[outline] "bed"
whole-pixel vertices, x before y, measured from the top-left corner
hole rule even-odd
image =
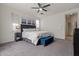
[[[37,45],[38,41],[39,40],[41,36],[50,36],[51,34],[47,31],[40,31],[36,30],[36,27],[31,25],[21,25],[22,38],[26,41],[35,45]]]

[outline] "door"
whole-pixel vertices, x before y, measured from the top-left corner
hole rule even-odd
[[[70,14],[66,15],[66,28],[65,35],[65,39],[72,40],[73,40],[73,34],[75,27],[76,29],[77,19],[77,13],[72,13],[74,14]]]

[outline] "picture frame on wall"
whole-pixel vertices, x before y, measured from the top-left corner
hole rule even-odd
[[[28,20],[28,25],[33,25],[31,23],[33,22],[30,20]]]
[[[22,19],[22,24],[26,24],[26,19]]]
[[[36,20],[32,20],[32,25],[35,26],[36,24]]]
[[[21,25],[22,24],[27,25],[31,25],[35,26],[36,24],[36,20],[32,20],[22,19]]]

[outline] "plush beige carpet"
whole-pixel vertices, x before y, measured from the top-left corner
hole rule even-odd
[[[59,40],[61,39],[56,39],[55,42],[54,42],[51,44],[45,47],[41,45],[37,46],[35,46],[31,44],[24,41],[14,42],[8,43],[1,45],[0,46],[0,56],[73,56],[73,42],[70,40],[61,40],[63,39]]]

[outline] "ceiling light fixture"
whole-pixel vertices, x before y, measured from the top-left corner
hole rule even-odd
[[[39,8],[40,11],[42,11],[42,8]]]

